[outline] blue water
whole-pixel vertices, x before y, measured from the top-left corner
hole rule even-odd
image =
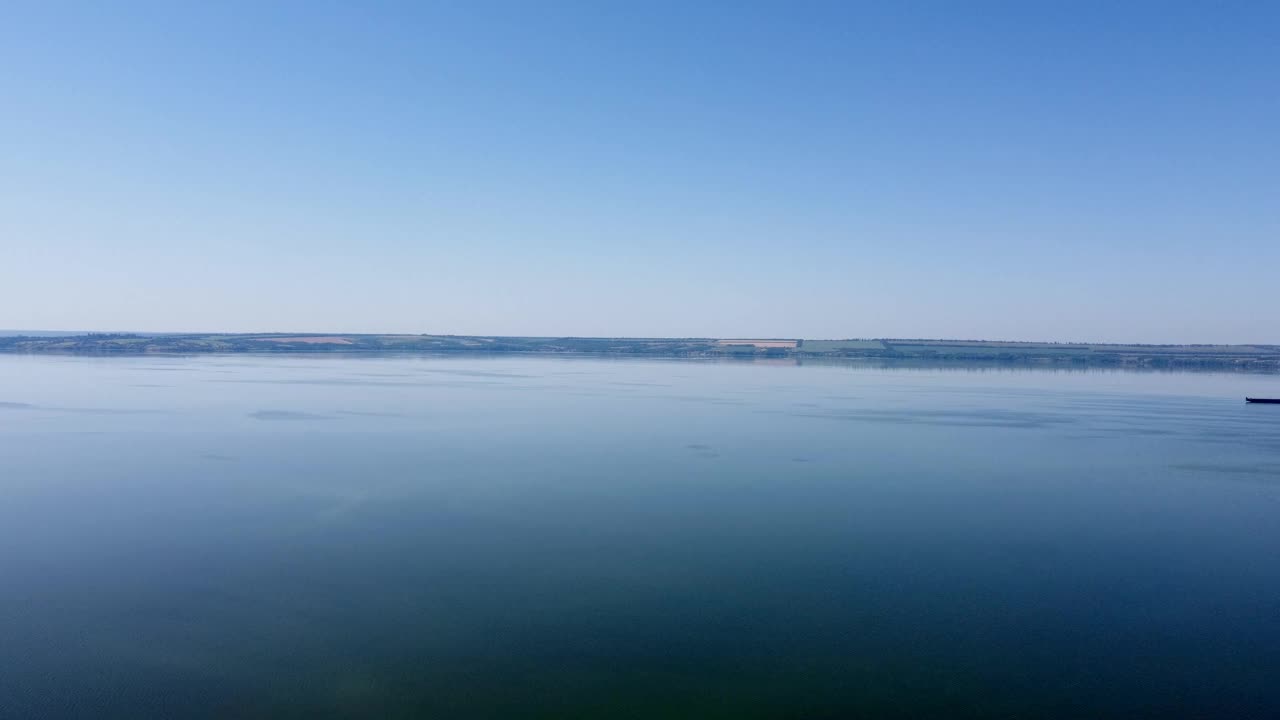
[[[0,356],[0,718],[283,717],[569,718],[1128,717],[1277,717],[1280,704],[1280,406],[1246,406],[1245,394],[1280,396],[1280,377],[1243,374],[1037,371],[520,357],[474,358],[199,357],[99,358]]]

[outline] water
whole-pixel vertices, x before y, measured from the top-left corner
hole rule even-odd
[[[0,717],[848,718],[875,717],[1275,717],[1280,704],[1280,406],[1245,406],[1244,394],[1280,396],[1280,377],[1254,375],[873,368],[853,366],[531,358],[206,357],[188,358],[0,357]]]

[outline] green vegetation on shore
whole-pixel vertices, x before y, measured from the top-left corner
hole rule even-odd
[[[328,334],[97,334],[54,336],[34,335],[0,336],[0,352],[19,353],[126,354],[255,353],[396,353],[441,354],[547,353],[631,356],[691,357],[855,358],[872,359],[956,361],[1048,365],[1230,368],[1272,371],[1280,370],[1280,345],[1127,345],[914,339],[803,340],[794,347],[761,346],[729,344],[711,338],[613,338]]]

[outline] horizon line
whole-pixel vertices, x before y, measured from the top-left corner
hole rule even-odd
[[[355,336],[374,337],[378,336],[484,338],[589,339],[630,340],[740,340],[818,342],[879,341],[968,343],[991,343],[1039,345],[1120,346],[1152,347],[1277,347],[1280,343],[1250,342],[1217,343],[1211,342],[1136,342],[1053,340],[1026,340],[990,338],[924,337],[887,336],[845,337],[812,337],[751,335],[707,336],[609,335],[553,334],[534,335],[389,332],[292,331],[189,331],[91,330],[53,330],[0,328],[0,336],[19,337],[77,337],[99,335],[176,336]]]

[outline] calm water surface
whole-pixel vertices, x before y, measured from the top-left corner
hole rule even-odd
[[[530,358],[207,357],[117,359],[0,357],[0,717],[846,718],[851,717],[1277,717],[1280,704],[1280,406],[1245,406],[1244,394],[1280,396],[1280,377],[1258,375],[925,369]]]

